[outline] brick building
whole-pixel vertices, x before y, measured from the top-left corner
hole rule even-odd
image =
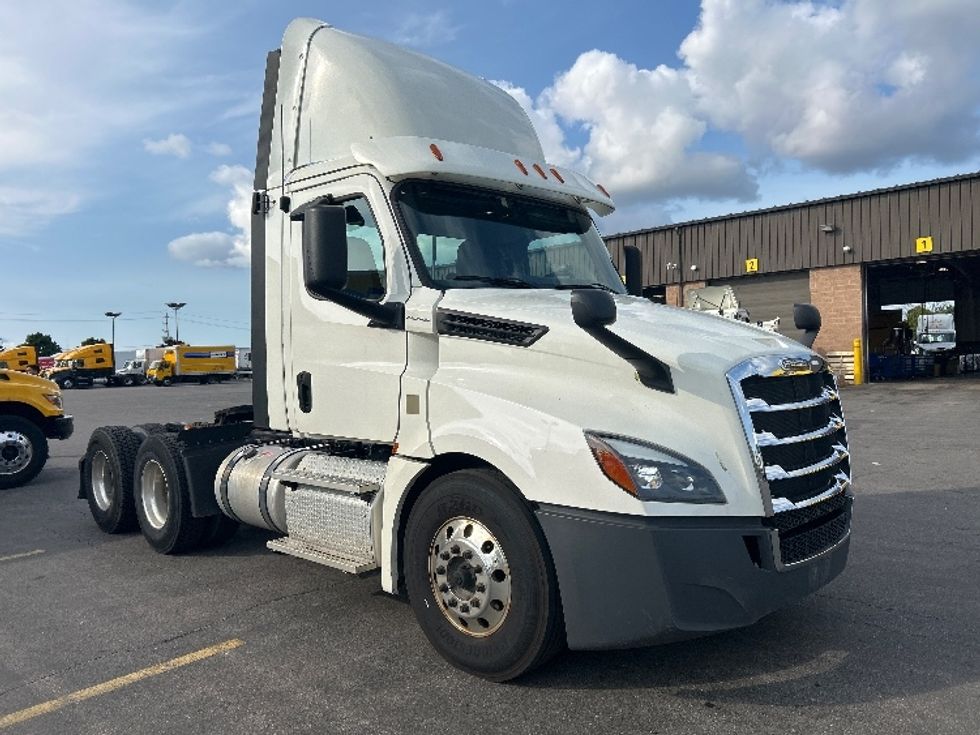
[[[980,173],[965,175],[613,235],[605,239],[615,262],[621,267],[624,245],[635,245],[643,253],[645,294],[676,306],[689,304],[689,290],[707,285],[730,285],[754,321],[780,317],[780,332],[796,337],[792,316],[793,303],[813,303],[821,310],[824,326],[814,346],[821,353],[851,350],[854,338],[862,338],[866,356],[882,349],[902,320],[902,305],[954,301],[958,347],[980,353]]]

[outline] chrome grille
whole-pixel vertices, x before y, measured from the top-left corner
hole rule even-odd
[[[839,543],[849,532],[849,512],[842,513],[839,503],[850,487],[851,480],[847,435],[835,379],[827,369],[806,369],[789,372],[783,367],[788,363],[798,367],[800,360],[765,357],[749,360],[730,371],[728,377],[757,470],[762,491],[773,516],[782,522],[771,524],[778,537],[782,565],[798,563],[821,553]],[[810,519],[803,529],[788,521],[804,513]]]

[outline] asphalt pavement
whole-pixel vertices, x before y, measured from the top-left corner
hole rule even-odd
[[[269,534],[247,529],[221,549],[178,557],[158,556],[139,535],[103,535],[77,497],[77,461],[95,425],[208,419],[217,408],[249,402],[249,383],[66,391],[66,409],[76,416],[76,434],[67,442],[52,442],[52,458],[35,483],[0,493],[0,733],[459,733],[753,733],[970,733],[980,730],[980,379],[864,386],[844,392],[857,494],[850,561],[841,577],[806,600],[739,631],[644,650],[565,654],[540,671],[508,685],[489,684],[452,669],[428,646],[406,601],[382,593],[377,575],[359,578],[265,550]]]

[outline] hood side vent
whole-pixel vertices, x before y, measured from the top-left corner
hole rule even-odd
[[[542,337],[549,329],[545,326],[462,312],[439,309],[436,316],[438,334],[474,339],[524,347],[528,347]]]

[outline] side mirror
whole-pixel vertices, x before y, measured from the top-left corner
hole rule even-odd
[[[625,273],[627,292],[633,296],[642,296],[643,288],[643,277],[642,254],[638,247],[629,245],[624,247]]]
[[[346,220],[345,207],[340,205],[319,204],[305,209],[301,213],[303,224],[302,246],[304,279],[306,287],[312,294],[325,298],[330,292],[343,289],[346,284],[348,275]]]
[[[797,329],[803,330],[804,334],[799,341],[807,347],[812,347],[822,325],[821,315],[818,309],[811,304],[794,304],[794,322]]]
[[[586,330],[607,326],[615,322],[617,315],[617,310],[615,302],[611,294],[607,291],[579,289],[571,292],[571,308],[574,322],[580,327]]]

